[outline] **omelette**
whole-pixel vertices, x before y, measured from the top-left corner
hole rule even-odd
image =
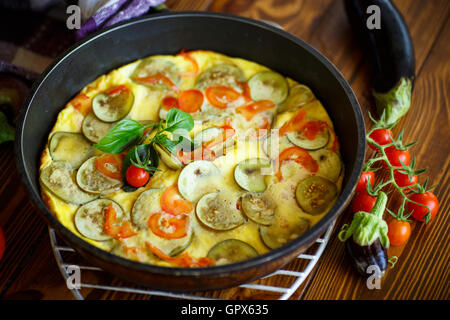
[[[325,108],[308,87],[257,63],[206,50],[196,50],[172,55],[155,55],[132,62],[99,77],[80,91],[59,113],[41,157],[40,168],[41,195],[49,209],[65,227],[89,243],[113,254],[144,263],[172,267],[204,267],[233,263],[260,255],[294,240],[320,220],[332,207],[340,192],[344,173],[337,137]]]

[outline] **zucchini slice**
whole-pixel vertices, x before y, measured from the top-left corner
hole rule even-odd
[[[328,149],[320,149],[316,151],[311,151],[310,154],[317,162],[319,167],[317,174],[326,178],[334,182],[338,181],[342,168],[342,163],[339,154]]]
[[[218,64],[211,67],[202,72],[198,77],[196,81],[195,87],[199,89],[205,89],[212,86],[226,86],[235,88],[236,87],[240,87],[239,82],[245,81],[245,77],[243,72],[240,68],[235,65],[227,63],[221,63],[223,64]]]
[[[49,150],[51,158],[55,161],[67,161],[72,167],[76,169],[80,167],[82,163],[94,155],[95,150],[91,143],[80,133],[69,132],[65,132],[59,131],[52,134],[49,144]]]
[[[41,170],[40,179],[44,186],[48,188],[51,192],[63,200],[77,205],[91,201],[97,198],[97,195],[87,193],[80,189],[76,182],[76,170],[66,161],[53,161],[50,165]]]
[[[242,188],[248,191],[255,192],[264,192],[267,187],[265,180],[265,175],[263,175],[262,168],[269,168],[271,164],[270,160],[261,158],[252,158],[239,162],[234,171],[234,177],[237,184]]]
[[[76,212],[74,218],[75,225],[77,229],[81,234],[87,238],[98,241],[104,241],[112,238],[104,232],[105,213],[111,203],[116,212],[118,219],[121,219],[123,215],[123,210],[120,205],[113,201],[108,199],[98,199],[87,203],[80,207]]]
[[[258,193],[246,193],[241,199],[241,203],[242,209],[246,216],[251,220],[259,224],[264,225],[270,225],[274,223],[275,217],[275,205],[271,198],[264,194]]]
[[[148,189],[140,194],[136,200],[132,208],[131,213],[131,221],[137,228],[142,229],[148,229],[148,220],[150,215],[161,210],[160,201],[162,195],[165,189]]]
[[[275,72],[271,71],[262,71],[252,76],[248,82],[250,89],[252,99],[256,101],[261,100],[270,100],[277,104],[283,102],[286,98],[288,94],[289,90],[288,84],[285,78],[281,75]]]
[[[123,184],[123,181],[110,178],[98,171],[95,163],[98,156],[94,156],[83,163],[79,169],[77,173],[76,180],[79,187],[88,192],[96,194],[103,194],[103,195],[111,193],[121,188]]]
[[[114,122],[105,122],[97,118],[92,112],[87,115],[83,121],[82,128],[82,132],[87,139],[94,143],[98,143],[116,123]]]
[[[303,105],[308,103],[315,99],[315,97],[311,90],[305,85],[298,84],[289,89],[289,95],[287,98],[277,111],[282,112],[292,110],[302,106]]]
[[[175,170],[181,169],[183,165],[182,164],[180,160],[178,159],[173,155],[164,147],[160,145],[155,143],[154,145],[153,143],[154,148],[158,153],[159,154],[161,159],[168,168]]]
[[[218,192],[205,194],[198,202],[196,208],[196,213],[199,220],[208,227],[214,230],[223,231],[232,229],[244,223],[245,221],[240,211],[236,207],[236,201]]]
[[[291,143],[307,150],[315,150],[320,149],[324,147],[328,144],[329,138],[330,136],[329,131],[326,127],[326,129],[319,131],[313,139],[310,139],[306,137],[303,131],[290,132],[286,134],[287,137]]]
[[[138,83],[154,89],[162,89],[160,90],[168,89],[167,84],[162,81],[158,82],[153,82],[151,83],[140,81],[137,79],[157,75],[162,75],[166,77],[175,84],[179,84],[181,80],[179,68],[171,61],[159,58],[151,57],[142,60],[136,68],[131,77],[132,80]]]
[[[309,227],[309,220],[299,217],[294,221],[285,221],[282,219],[276,219],[275,223],[270,226],[260,226],[259,231],[262,242],[270,249],[275,249],[293,240],[298,237],[306,231]]]
[[[125,117],[130,111],[133,105],[134,101],[134,96],[131,90],[127,89],[112,93],[105,92],[97,95],[93,98],[92,103],[92,109],[96,117],[101,120],[105,122],[115,122]]]
[[[209,250],[207,257],[212,258],[215,262],[216,265],[222,265],[236,262],[252,258],[257,256],[258,252],[252,246],[245,242],[237,239],[227,239],[218,243]]]
[[[310,214],[315,215],[321,214],[329,205],[332,200],[336,197],[337,193],[337,188],[335,184],[327,179],[319,176],[313,176],[303,180],[298,183],[296,191],[296,198],[299,205],[304,211]]]
[[[206,160],[198,160],[190,163],[182,170],[178,178],[178,188],[181,195],[187,200],[194,202],[198,201],[205,194],[214,190],[216,186],[220,185],[221,181],[223,178],[220,169],[211,162]]]

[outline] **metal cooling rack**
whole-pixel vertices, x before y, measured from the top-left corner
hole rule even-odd
[[[61,272],[67,283],[70,276],[69,273],[74,266],[80,269],[81,273],[81,281],[78,288],[70,289],[76,299],[85,300],[83,289],[92,289],[128,293],[133,293],[139,295],[143,295],[143,298],[159,297],[163,297],[183,299],[215,299],[212,297],[205,296],[205,293],[181,293],[153,290],[143,287],[138,287],[134,284],[115,279],[110,276],[100,268],[91,265],[80,257],[80,255],[72,248],[68,246],[58,237],[53,229],[49,228],[50,239],[56,261]],[[334,227],[335,223],[334,221],[322,236],[318,238],[314,244],[285,267],[259,280],[238,286],[241,288],[251,289],[253,293],[259,297],[266,296],[273,299],[286,300],[292,296],[311,272],[324,251]],[[281,286],[276,282],[281,282],[289,286]]]

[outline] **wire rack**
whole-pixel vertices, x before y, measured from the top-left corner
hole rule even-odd
[[[187,299],[215,299],[219,296],[224,297],[224,290],[212,292],[177,293],[173,292],[153,290],[117,279],[97,267],[90,264],[85,260],[71,247],[66,245],[63,240],[58,237],[53,229],[49,228],[50,239],[55,258],[59,268],[66,282],[70,281],[71,271],[78,267],[81,277],[79,286],[69,288],[76,299],[83,300],[94,290],[105,293],[106,291],[111,293],[111,298],[121,298],[120,293],[129,295],[121,295],[125,297],[139,299],[150,299],[156,297]],[[255,298],[287,300],[294,294],[311,272],[321,256],[330,238],[335,222],[333,222],[321,237],[320,237],[303,253],[286,266],[263,278],[228,290],[233,292],[232,298],[236,300],[236,292],[240,292],[237,299]],[[98,294],[93,296],[98,298]]]

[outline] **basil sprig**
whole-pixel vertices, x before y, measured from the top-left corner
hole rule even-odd
[[[144,130],[156,126],[159,127],[156,134],[151,140],[151,142],[159,144],[171,152],[173,152],[178,144],[184,142],[191,140],[187,135],[194,127],[194,122],[190,114],[175,108],[173,108],[168,112],[166,121],[161,120],[161,123],[154,123],[147,125],[143,125],[135,120],[127,119],[119,121],[98,143],[94,145],[97,149],[107,153],[118,154],[123,152],[129,148],[142,143]],[[176,140],[169,139],[167,132],[172,134]]]

